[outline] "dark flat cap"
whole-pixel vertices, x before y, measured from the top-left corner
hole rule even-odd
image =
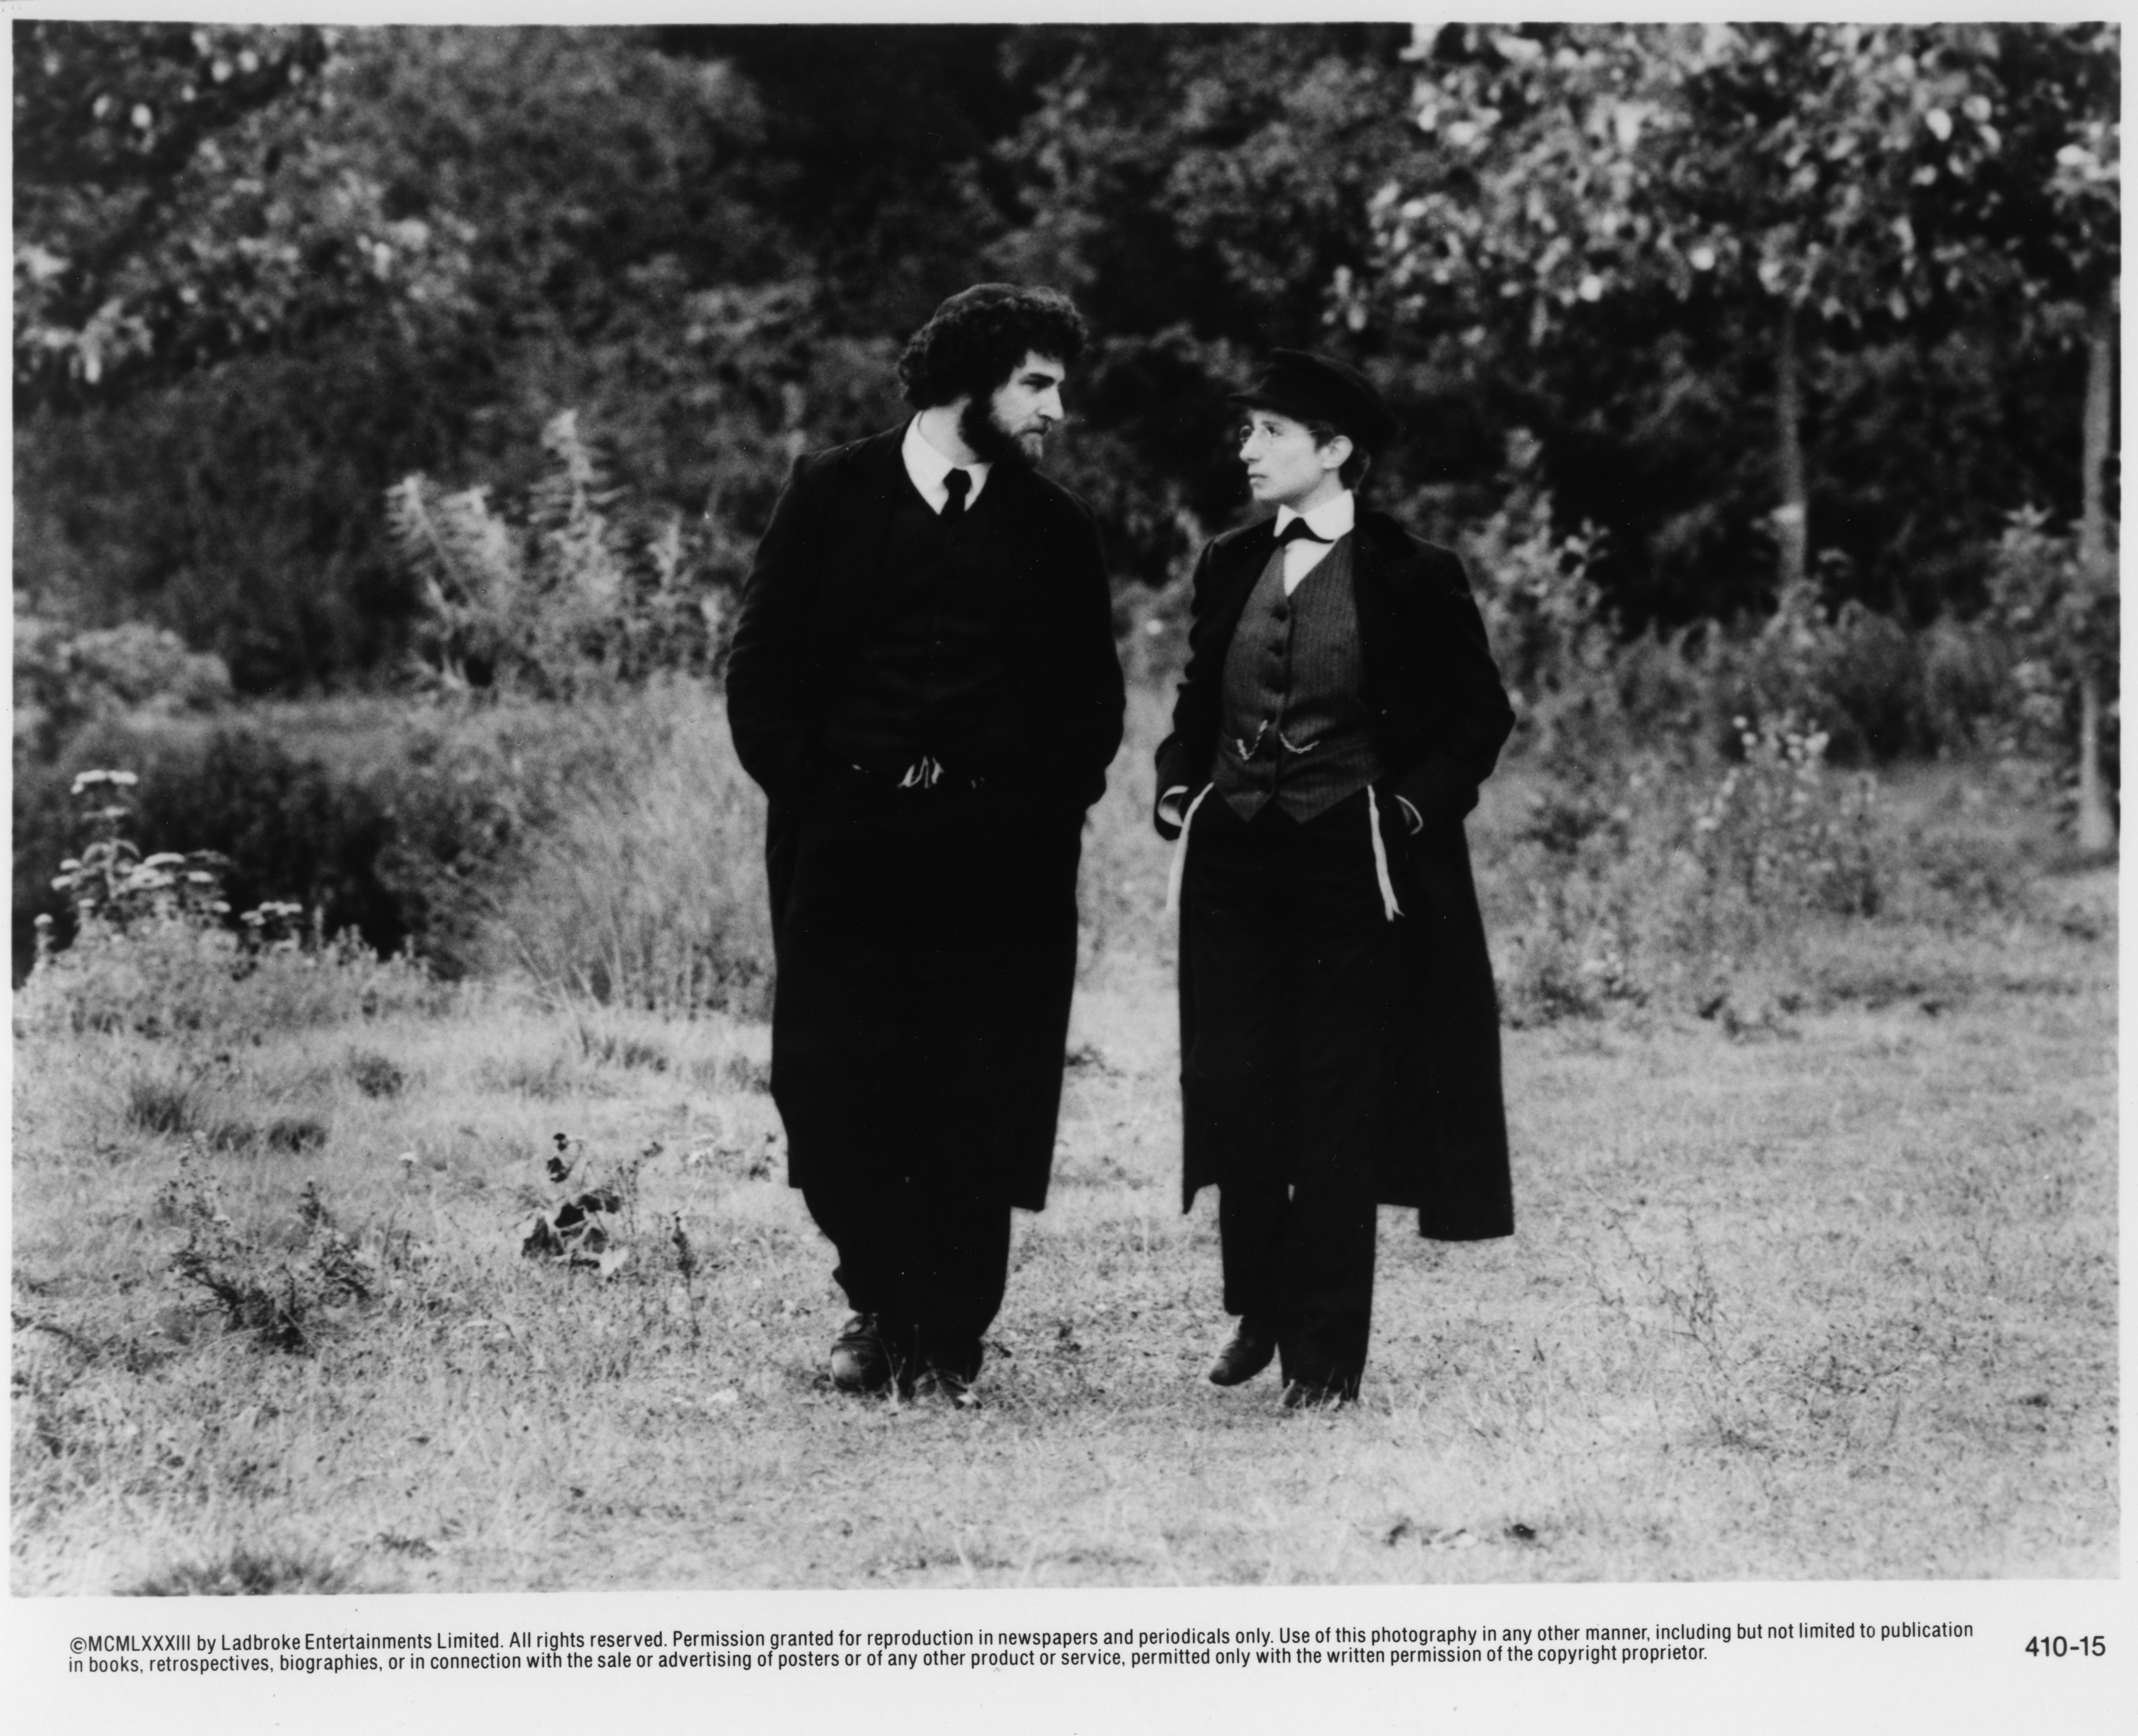
[[[1264,375],[1248,389],[1228,395],[1233,403],[1270,409],[1297,420],[1325,422],[1369,451],[1383,448],[1398,432],[1398,423],[1374,384],[1359,370],[1334,358],[1299,350],[1272,349]]]

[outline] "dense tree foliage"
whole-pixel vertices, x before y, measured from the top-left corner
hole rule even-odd
[[[896,349],[940,296],[983,276],[1053,281],[1080,297],[1100,339],[1076,383],[1062,473],[1098,505],[1125,581],[1162,583],[1203,535],[1245,512],[1223,396],[1273,343],[1336,348],[1376,373],[1407,425],[1374,485],[1423,526],[1452,538],[1501,505],[1516,442],[1564,534],[1598,527],[1588,574],[1626,628],[1760,613],[1800,567],[1830,607],[1853,599],[1912,623],[1989,606],[2007,515],[2029,505],[2088,532],[2095,592],[2108,585],[2120,40],[2111,27],[2048,26],[1408,31],[1388,26],[347,30],[23,23],[15,27],[17,607],[86,627],[144,619],[222,655],[247,690],[335,685],[402,666],[418,590],[388,535],[387,495],[410,475],[515,499],[544,475],[543,432],[565,411],[632,499],[632,532],[715,582],[738,571],[794,451],[879,427],[897,414]]]
[[[33,22],[17,27],[14,87],[16,356],[18,395],[65,404],[94,394],[107,400],[250,349],[302,340],[383,301],[451,300],[460,263],[453,237],[388,213],[378,165],[331,125],[341,61],[327,33],[310,26],[249,28]]]
[[[1979,277],[1985,253],[1946,218],[1999,144],[1980,66],[1991,47],[1988,32],[1855,27],[1588,27],[1535,32],[1454,28],[1434,41],[1418,94],[1418,126],[1444,148],[1427,154],[1433,180],[1410,197],[1393,184],[1383,196],[1390,278],[1401,306],[1436,291],[1467,295],[1480,322],[1525,316],[1540,340],[1568,311],[1619,293],[1662,292],[1683,304],[1701,297],[1768,334],[1773,368],[1774,522],[1782,584],[1802,584],[1809,576],[1802,352],[1811,325],[1847,338],[1909,321]]]

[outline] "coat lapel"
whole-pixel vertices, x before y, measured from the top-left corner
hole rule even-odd
[[[1213,643],[1221,659],[1228,649],[1247,601],[1275,549],[1274,519],[1252,528],[1224,552],[1225,565],[1214,575],[1218,582],[1211,604],[1208,616],[1213,631]]]
[[[1388,531],[1362,511],[1354,537],[1354,592],[1359,622],[1365,696],[1370,707],[1386,723],[1394,705],[1414,699],[1408,681],[1415,674],[1415,649],[1407,631],[1396,568],[1408,548],[1398,530],[1393,549]]]
[[[832,505],[842,520],[822,577],[816,616],[821,634],[843,640],[852,638],[868,615],[871,590],[880,571],[899,489],[910,487],[902,458],[904,424],[867,440],[852,450],[845,476],[837,484],[838,499]]]

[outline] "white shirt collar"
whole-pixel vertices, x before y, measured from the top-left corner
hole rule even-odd
[[[933,511],[941,512],[949,497],[945,480],[952,469],[964,468],[971,480],[965,502],[969,509],[978,500],[993,466],[987,462],[959,466],[935,447],[921,432],[920,417],[916,415],[908,424],[902,446],[902,456],[907,475]]]
[[[1355,524],[1355,495],[1348,489],[1306,514],[1301,514],[1288,507],[1280,507],[1274,524],[1275,534],[1281,536],[1292,519],[1304,518],[1311,531],[1331,544],[1352,532]]]

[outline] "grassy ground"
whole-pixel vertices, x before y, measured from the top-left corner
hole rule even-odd
[[[1164,961],[1116,919],[1076,1005],[1052,1203],[1018,1224],[1014,1270],[976,1413],[840,1398],[821,1372],[842,1309],[823,1248],[784,1182],[761,1025],[556,1012],[471,991],[443,1011],[239,1026],[188,1040],[41,1034],[19,1014],[16,1055],[12,1589],[19,1594],[231,1587],[278,1591],[2094,1575],[2116,1564],[2114,880],[2007,849],[1966,914],[1807,929],[1792,957],[1818,992],[1722,1017],[1639,1006],[1507,1033],[1520,1232],[1508,1242],[1442,1248],[1384,1213],[1372,1362],[1363,1403],[1332,1418],[1283,1416],[1272,1378],[1222,1393],[1199,1376],[1222,1332],[1211,1202],[1179,1213],[1173,1007]],[[578,1141],[570,1184],[621,1181],[622,1266],[606,1278],[521,1257],[526,1218],[565,1192],[544,1169],[559,1131]],[[2025,826],[1955,771],[1898,789],[1887,817],[1921,860],[1945,862],[1983,827]],[[188,1231],[223,1236],[217,1268],[302,1312],[301,1348],[266,1348],[171,1272]],[[1123,912],[1163,880],[1163,856],[1116,828],[1095,850]],[[364,1301],[316,1282],[329,1234],[305,1214],[308,1183],[366,1261]],[[1490,870],[1524,797],[1517,775],[1478,817],[1479,857]],[[204,1179],[231,1222],[205,1232]],[[679,1219],[697,1265],[686,1284],[673,1233]]]

